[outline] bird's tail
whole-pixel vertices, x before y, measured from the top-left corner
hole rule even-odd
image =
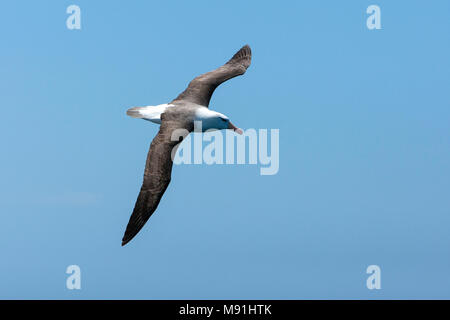
[[[128,116],[135,118],[144,118],[144,114],[141,111],[147,107],[135,107],[128,109],[127,112],[126,112]]]

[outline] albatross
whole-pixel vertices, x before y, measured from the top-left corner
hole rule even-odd
[[[222,83],[230,79],[244,74],[251,63],[251,48],[246,44],[225,64],[214,70],[201,75],[193,79],[185,90],[169,103],[156,106],[136,107],[127,110],[127,115],[132,117],[147,120],[161,125],[159,131],[151,143],[147,157],[142,185],[132,213],[122,240],[122,247],[135,237],[156,209],[171,180],[172,163],[172,152],[187,135],[194,130],[194,122],[200,121],[202,125],[202,131],[213,129],[221,130],[226,129],[232,130],[238,134],[242,134],[242,130],[235,126],[226,115],[209,109],[209,103],[214,90]],[[173,141],[172,134],[176,129],[185,129],[180,139]]]

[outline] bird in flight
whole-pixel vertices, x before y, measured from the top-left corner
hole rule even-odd
[[[213,111],[208,108],[211,97],[215,89],[222,83],[230,79],[244,74],[251,63],[251,48],[246,44],[225,64],[214,70],[201,75],[193,79],[185,90],[169,103],[156,106],[136,107],[127,110],[127,115],[160,124],[160,130],[151,143],[146,162],[142,186],[122,240],[122,247],[135,237],[156,209],[171,180],[172,160],[172,151],[176,149],[181,139],[172,140],[172,133],[178,129],[182,129],[181,140],[194,130],[194,122],[201,121],[202,132],[211,129],[230,129],[242,135],[242,130],[233,125],[228,117],[218,112]]]

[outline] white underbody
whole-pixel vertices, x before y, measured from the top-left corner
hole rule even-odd
[[[169,108],[176,107],[172,104],[159,104],[161,105],[154,106],[136,107],[132,108],[127,111],[127,115],[136,118],[144,119],[161,125],[161,114],[165,112]],[[195,111],[194,121],[202,121],[205,130],[210,128],[214,128],[225,129],[226,126],[221,119],[228,121],[228,117],[220,113],[211,110],[203,106],[199,106]]]

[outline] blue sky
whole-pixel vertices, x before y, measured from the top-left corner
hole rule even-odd
[[[337,299],[450,298],[450,196],[450,90],[449,1],[293,1],[289,2],[195,1],[48,1],[6,1],[0,13],[0,103],[2,109],[0,139],[3,151],[0,164],[0,298],[49,299]],[[193,77],[220,65],[246,42],[252,47],[254,61],[246,74],[217,88],[210,107],[229,116],[241,128],[280,128],[280,169],[277,175],[261,176],[256,165],[175,165],[172,181],[159,207],[139,235],[124,248],[119,245],[140,187],[148,146],[159,128],[155,124],[126,117],[125,109],[138,105],[153,105],[168,102],[178,95]],[[81,266],[82,290],[66,289],[66,267],[73,264]],[[73,3],[81,6],[81,30],[66,29],[66,8]],[[366,289],[366,267],[373,264],[381,266],[381,290]],[[380,5],[382,30],[368,30],[366,8],[372,4]]]

